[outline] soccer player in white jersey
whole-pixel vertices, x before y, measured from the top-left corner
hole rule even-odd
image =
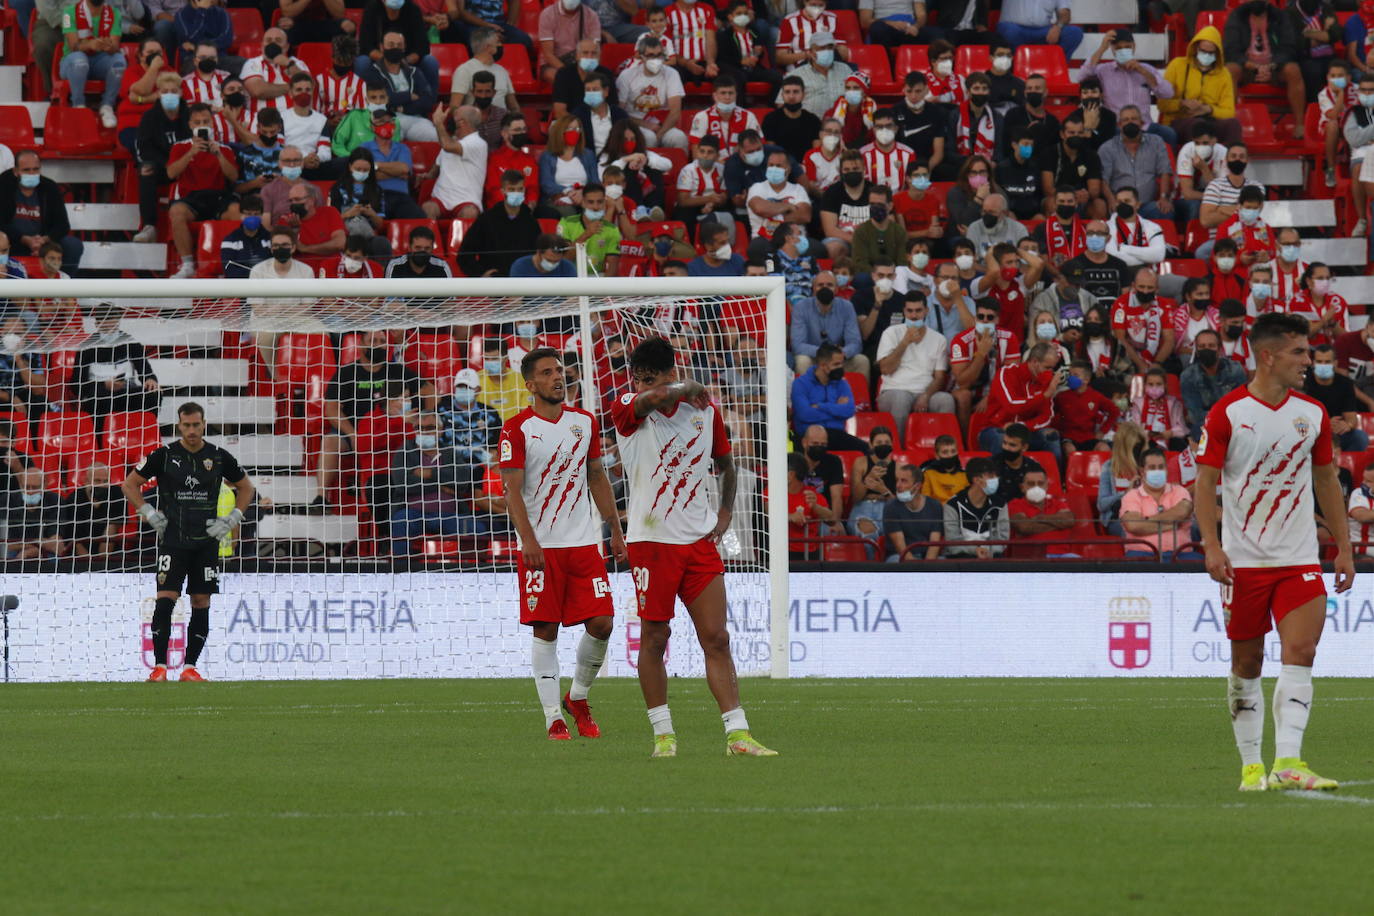
[[[753,738],[740,702],[726,619],[724,568],[716,542],[729,529],[735,497],[737,477],[728,437],[719,409],[711,403],[702,384],[677,377],[673,345],[661,338],[650,338],[634,348],[629,363],[634,389],[611,404],[619,447],[627,476],[629,553],[642,626],[638,673],[655,739],[653,757],[675,757],[676,741],[667,700],[667,677],[664,659],[677,598],[686,606],[704,653],[708,686],[720,707],[729,755],[776,756]],[[712,463],[720,474],[720,510],[711,512],[707,493]]]
[[[578,645],[572,686],[562,698],[561,707],[572,715],[581,737],[601,737],[587,701],[589,688],[603,664],[612,627],[613,603],[604,559],[600,551],[603,521],[610,527],[612,552],[620,562],[629,562],[613,494],[600,460],[600,429],[593,415],[566,404],[564,367],[558,351],[547,347],[531,350],[521,360],[521,372],[534,402],[505,423],[500,436],[499,465],[510,518],[519,538],[520,622],[532,627],[531,666],[550,741],[572,738],[560,711],[557,639],[559,626],[585,625],[584,633]]]
[[[1301,758],[1301,744],[1313,700],[1312,665],[1325,620],[1326,594],[1320,566],[1313,500],[1314,481],[1320,510],[1325,518],[1341,518],[1345,507],[1333,458],[1330,422],[1322,404],[1301,391],[1310,362],[1307,320],[1292,314],[1272,313],[1258,317],[1249,335],[1257,367],[1253,381],[1222,398],[1208,413],[1197,457],[1196,507],[1209,575],[1220,583],[1232,662],[1227,695],[1235,737],[1243,761],[1241,791],[1272,789],[1333,790],[1338,783],[1315,774]],[[1273,694],[1276,758],[1267,779],[1260,754],[1265,720],[1261,668],[1271,616],[1280,633],[1282,667]],[[1339,550],[1334,564],[1336,592],[1349,591],[1355,574],[1347,527],[1338,525],[1331,531]],[[1223,535],[1218,542],[1216,493],[1221,478]]]

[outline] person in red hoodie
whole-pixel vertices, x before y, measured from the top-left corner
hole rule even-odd
[[[992,382],[986,416],[988,426],[979,433],[978,441],[981,449],[995,455],[1001,453],[1004,428],[1014,422],[1022,423],[1031,430],[1030,451],[1051,451],[1057,458],[1061,457],[1060,434],[1051,427],[1054,409],[1053,399],[1066,384],[1069,372],[1067,367],[1053,370],[1059,358],[1059,346],[1049,342],[1040,342],[1031,347],[1020,364],[1006,366],[998,371]]]
[[[1054,397],[1053,428],[1060,433],[1062,450],[1066,456],[1078,450],[1092,451],[1100,448],[1101,431],[1114,429],[1122,413],[1112,401],[1090,386],[1094,370],[1087,360],[1078,359],[1071,362],[1065,388]]]
[[[1229,238],[1222,238],[1217,241],[1208,260],[1209,278],[1211,285],[1212,298],[1216,301],[1232,298],[1245,302],[1248,294],[1248,267],[1239,256],[1239,248],[1236,242]]]

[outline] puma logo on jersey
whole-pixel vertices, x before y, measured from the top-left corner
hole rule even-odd
[[[1241,430],[1248,429],[1253,432],[1255,431],[1255,427],[1250,424],[1240,424],[1239,427]]]

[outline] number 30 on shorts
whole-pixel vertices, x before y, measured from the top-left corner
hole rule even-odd
[[[632,573],[635,584],[636,590],[640,592],[647,592],[649,587],[650,570],[645,567],[634,567]]]
[[[525,591],[531,593],[538,593],[544,591],[545,579],[543,570],[525,570]]]

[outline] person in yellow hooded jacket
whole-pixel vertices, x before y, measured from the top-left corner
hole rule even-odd
[[[1240,124],[1236,117],[1235,86],[1222,52],[1220,31],[1213,26],[1206,26],[1198,31],[1189,44],[1186,55],[1173,59],[1166,68],[1164,77],[1174,88],[1173,98],[1158,98],[1160,122],[1173,128],[1182,144],[1191,139],[1194,125],[1200,118],[1215,121],[1218,140],[1228,147],[1241,141]]]

